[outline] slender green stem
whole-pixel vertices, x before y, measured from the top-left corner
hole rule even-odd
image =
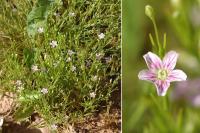
[[[163,56],[162,53],[162,49],[159,39],[158,31],[156,23],[154,19],[152,19],[153,24],[156,38],[157,43],[158,47],[159,56],[163,57],[161,56]]]
[[[164,52],[163,50],[164,54],[166,50],[166,33],[164,33],[163,46],[163,48]]]
[[[163,48],[166,49],[166,33],[164,33],[164,37],[163,44]]]
[[[155,42],[151,34],[152,33],[149,33],[149,37],[152,45],[153,47],[153,48],[154,53],[157,49],[156,43]]]
[[[158,31],[156,23],[154,19],[152,19],[153,24],[156,37],[156,38],[158,45],[160,45],[159,36],[158,35]]]
[[[168,97],[166,96],[164,97],[162,97],[162,100],[163,108],[166,112],[168,109]]]

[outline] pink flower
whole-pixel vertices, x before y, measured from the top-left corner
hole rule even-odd
[[[143,56],[147,65],[149,69],[150,70],[143,70],[139,72],[138,76],[140,80],[146,80],[152,82],[156,86],[158,95],[161,96],[165,96],[168,89],[170,85],[170,82],[177,81],[183,81],[187,79],[187,75],[181,70],[176,69],[175,71],[174,69],[177,61],[178,55],[175,51],[171,51],[167,53],[163,59],[162,61],[158,56],[151,52],[149,52]]]

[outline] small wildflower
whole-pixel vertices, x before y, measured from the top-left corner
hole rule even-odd
[[[95,92],[91,92],[90,95],[91,98],[95,98],[96,94]]]
[[[69,15],[69,16],[74,17],[75,15],[75,13],[74,12],[70,12]]]
[[[72,66],[71,70],[72,72],[76,71],[76,67],[74,66]]]
[[[34,72],[39,71],[39,70],[37,65],[32,65],[31,70]]]
[[[43,27],[39,27],[37,31],[39,32],[37,33],[43,33],[44,32],[44,28]]]
[[[99,39],[103,39],[105,36],[105,34],[103,33],[101,33],[98,35]]]
[[[106,63],[110,63],[112,60],[112,58],[110,57],[105,57],[105,59]]]
[[[69,56],[66,61],[67,62],[71,62],[71,60],[72,60]]]
[[[99,60],[103,57],[103,53],[97,53],[96,56],[97,60]]]
[[[91,62],[90,60],[86,60],[86,67],[90,67],[92,63]]]
[[[22,85],[22,81],[20,80],[18,80],[15,82],[16,86],[21,86]]]
[[[58,45],[57,42],[58,41],[51,41],[50,44],[51,47],[54,48]]]
[[[183,81],[187,79],[187,75],[181,70],[174,70],[175,66],[177,61],[178,55],[175,51],[171,51],[167,53],[163,59],[162,61],[158,56],[151,52],[149,52],[143,56],[149,69],[150,70],[143,70],[139,72],[138,76],[140,80],[146,80],[152,82],[153,82],[157,89],[157,94],[160,96],[165,96],[168,89],[170,85],[170,82],[177,81]]]
[[[71,55],[75,54],[75,52],[71,50],[68,50],[68,53],[71,57]]]
[[[56,124],[52,124],[51,126],[52,130],[57,130],[58,126]]]
[[[46,88],[42,88],[41,93],[46,94],[48,93],[48,89]]]
[[[0,127],[4,126],[3,125],[4,119],[1,115],[0,120]]]
[[[93,76],[92,79],[92,81],[97,81],[98,77],[99,76]]]
[[[23,84],[21,80],[17,80],[15,83],[17,90],[20,91],[24,89]]]

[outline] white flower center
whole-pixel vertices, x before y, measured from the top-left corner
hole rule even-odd
[[[166,80],[168,75],[168,74],[167,70],[163,69],[159,69],[161,70],[158,70],[157,74],[157,78],[160,80]]]

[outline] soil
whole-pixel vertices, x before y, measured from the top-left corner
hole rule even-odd
[[[119,109],[111,109],[111,112],[109,113],[106,112],[98,114],[96,116],[85,118],[85,121],[78,123],[77,122],[74,126],[77,133],[119,133],[121,129],[121,114]]]
[[[102,112],[91,117],[89,117],[85,118],[82,122],[75,123],[72,127],[72,125],[68,125],[66,129],[59,129],[59,132],[64,133],[120,133],[121,127],[121,114],[119,109],[112,109],[110,113]],[[29,124],[16,123],[12,122],[5,122],[2,129],[2,133],[51,133],[50,129],[48,127],[38,128],[28,128]]]

